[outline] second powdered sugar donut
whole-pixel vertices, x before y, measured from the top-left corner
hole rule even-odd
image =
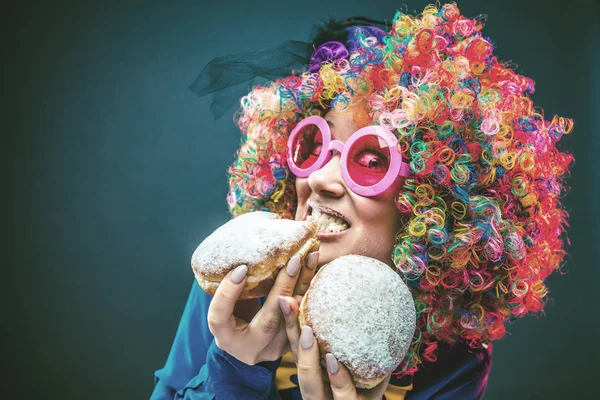
[[[311,327],[318,343],[321,356],[321,364],[325,367],[325,354],[330,353],[349,370],[356,386],[360,388],[372,389],[400,364],[406,355],[415,330],[416,316],[413,298],[409,290],[397,273],[384,263],[375,259],[358,255],[346,255],[338,258],[321,268],[315,276],[300,306],[299,321],[300,327],[307,325]]]

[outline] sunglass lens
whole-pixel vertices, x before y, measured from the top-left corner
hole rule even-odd
[[[316,125],[309,124],[303,127],[297,134],[292,144],[292,161],[300,168],[305,169],[311,167],[317,160],[321,152],[322,144],[322,134]]]
[[[353,143],[347,158],[347,169],[350,176],[354,182],[362,186],[373,186],[382,180],[385,176],[388,170],[390,163],[390,151],[386,142],[380,137],[373,135],[365,135]]]

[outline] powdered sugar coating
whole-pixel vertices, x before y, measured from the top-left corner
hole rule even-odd
[[[326,342],[329,346],[326,350],[347,366],[352,373],[369,380],[380,378],[393,371],[404,358],[414,334],[416,319],[416,313],[412,296],[403,281],[389,266],[378,260],[358,255],[347,255],[336,259],[321,269],[312,281],[306,303],[307,317],[319,342]]]
[[[250,267],[264,261],[273,252],[291,242],[301,240],[310,228],[310,223],[284,219],[274,213],[258,211],[244,214],[227,222],[212,233],[198,246],[192,256],[192,267],[196,274],[217,275],[222,274],[234,267],[244,264]]]

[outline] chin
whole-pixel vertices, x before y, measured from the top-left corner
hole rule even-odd
[[[326,264],[330,263],[330,262],[339,257],[346,255],[353,254],[351,251],[340,251],[340,247],[339,244],[335,244],[331,243],[321,242],[319,252],[319,257],[318,266],[319,268]]]

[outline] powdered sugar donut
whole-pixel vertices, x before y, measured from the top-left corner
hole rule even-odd
[[[197,282],[209,295],[214,295],[219,284],[229,271],[243,264],[248,266],[246,285],[239,299],[255,298],[266,296],[272,287],[278,270],[284,266],[295,253],[305,256],[309,251],[318,249],[319,243],[316,237],[318,228],[316,222],[287,220],[273,213],[258,211],[244,214],[227,222],[216,230],[201,243],[193,253],[191,263]]]
[[[415,331],[416,313],[411,293],[402,280],[387,264],[375,259],[358,255],[346,255],[338,258],[321,268],[312,280],[311,284],[300,305],[299,322],[301,327],[307,325],[312,328],[320,350],[322,364],[325,369],[325,353],[330,352],[349,369],[355,385],[360,388],[372,388],[378,384],[401,363],[407,352]]]

